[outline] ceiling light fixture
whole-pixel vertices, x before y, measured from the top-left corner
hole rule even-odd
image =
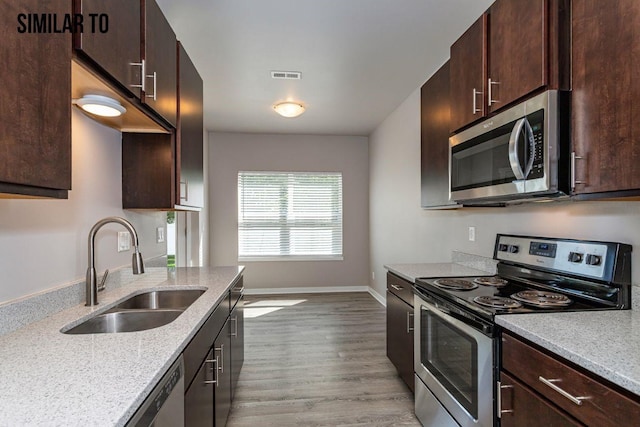
[[[274,110],[283,117],[292,118],[300,116],[305,111],[305,107],[301,104],[296,102],[286,101],[288,102],[281,102],[273,106]]]
[[[126,112],[126,108],[120,104],[120,102],[112,98],[101,95],[87,94],[81,98],[73,101],[73,103],[77,105],[84,110],[92,114],[104,117],[118,117]]]

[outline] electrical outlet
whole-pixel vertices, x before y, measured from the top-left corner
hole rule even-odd
[[[474,242],[476,238],[476,231],[475,227],[471,226],[469,226],[468,229],[468,237],[469,241]]]
[[[127,231],[123,231],[125,232],[118,232],[118,249],[117,247],[118,252],[122,252],[130,250],[131,246],[131,236],[129,232]]]
[[[157,227],[156,232],[156,239],[157,243],[164,243],[165,241],[165,228],[163,227]]]

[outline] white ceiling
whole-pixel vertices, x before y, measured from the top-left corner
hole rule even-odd
[[[232,132],[326,134],[367,136],[449,57],[449,47],[490,4],[491,0],[157,0],[204,80],[205,125],[208,130]],[[294,119],[285,119],[273,113],[272,104],[285,100],[301,101],[308,109],[303,115]],[[272,80],[270,72],[274,70],[299,71],[303,75],[300,81]]]

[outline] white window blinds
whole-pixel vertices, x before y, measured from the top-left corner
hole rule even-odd
[[[238,172],[238,223],[239,259],[281,259],[285,258],[298,259],[340,259],[342,255],[342,173],[260,172]]]

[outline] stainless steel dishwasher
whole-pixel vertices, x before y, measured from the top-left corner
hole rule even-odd
[[[128,427],[184,427],[184,367],[183,358],[181,355],[159,382],[126,425]]]

